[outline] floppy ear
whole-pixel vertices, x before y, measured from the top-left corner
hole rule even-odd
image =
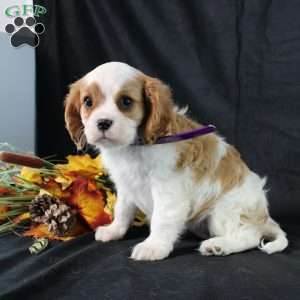
[[[76,145],[78,150],[83,150],[87,143],[86,138],[84,134],[84,126],[81,119],[80,110],[80,86],[79,82],[75,82],[75,83],[71,85],[69,93],[66,97],[65,102],[65,118],[66,128],[69,133],[71,138]]]
[[[144,126],[144,142],[148,144],[154,144],[158,137],[163,136],[169,133],[170,127],[174,113],[173,108],[172,96],[170,88],[162,82],[156,78],[146,77],[144,85],[144,92],[146,105],[148,106],[148,115],[146,118]]]

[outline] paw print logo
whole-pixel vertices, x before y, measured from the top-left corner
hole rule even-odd
[[[25,20],[21,17],[16,17],[14,20],[14,24],[7,24],[5,28],[6,32],[11,35],[10,40],[12,46],[14,47],[18,47],[24,44],[26,44],[32,47],[37,47],[39,44],[40,39],[39,35],[41,35],[45,30],[45,26],[41,23],[36,23],[36,21],[34,17],[29,17]]]

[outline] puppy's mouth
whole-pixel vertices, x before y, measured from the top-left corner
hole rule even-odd
[[[106,134],[104,131],[100,136],[99,135],[95,141],[95,143],[99,143],[106,142],[114,143],[116,142],[115,139],[114,139]]]

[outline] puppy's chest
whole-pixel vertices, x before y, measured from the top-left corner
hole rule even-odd
[[[133,163],[129,164],[125,163],[121,165],[111,168],[111,172],[113,179],[118,187],[124,191],[128,192],[132,192],[135,194],[142,192],[146,189],[150,189],[151,183],[150,185],[151,179],[151,170],[145,166],[140,166]]]
[[[146,160],[142,159],[139,155],[134,155],[134,153],[122,153],[121,155],[111,156],[103,156],[104,163],[110,174],[112,179],[116,185],[117,191],[119,194],[122,193],[124,197],[128,198],[135,203],[138,208],[148,215],[151,215],[152,213],[153,204],[151,192],[151,185],[153,174],[153,164],[150,160]]]

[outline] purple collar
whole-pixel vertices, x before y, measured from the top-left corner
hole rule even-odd
[[[216,131],[216,127],[213,125],[209,125],[202,127],[192,130],[176,134],[167,136],[159,137],[154,144],[163,144],[177,142],[186,140],[194,138],[211,133],[215,131]],[[145,145],[141,143],[136,145]]]

